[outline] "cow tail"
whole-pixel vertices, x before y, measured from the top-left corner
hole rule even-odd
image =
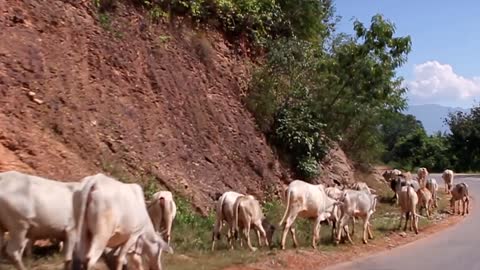
[[[94,190],[96,182],[95,179],[88,179],[81,191],[80,196],[80,206],[75,216],[75,222],[76,226],[75,228],[77,235],[77,244],[81,244],[76,248],[84,254],[86,247],[83,246],[83,238],[84,228],[83,228],[86,218],[86,212],[90,198],[90,193]]]
[[[407,184],[406,201],[409,205],[410,204],[411,200],[410,202],[410,196],[409,192],[411,187],[409,186],[411,185]],[[406,215],[407,223],[410,215],[411,214],[415,213],[412,211],[412,213],[410,213],[411,211],[410,209],[408,212],[407,210],[407,217]],[[412,207],[413,209],[413,205],[410,205]],[[411,217],[414,218],[416,217]]]
[[[234,205],[234,229],[233,227],[234,235],[235,239],[238,239],[238,233],[239,235],[238,228],[238,218],[239,208],[241,197],[238,197]]]
[[[286,209],[284,214],[282,218],[280,223],[279,224],[280,227],[283,226],[286,221],[287,215],[290,209],[291,199],[290,189],[289,191],[288,188],[286,192],[287,202]]]

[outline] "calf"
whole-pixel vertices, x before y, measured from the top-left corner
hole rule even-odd
[[[469,212],[469,201],[468,186],[467,184],[462,182],[463,183],[456,184],[451,190],[451,194],[452,196],[450,200],[450,204],[452,209],[452,213],[455,214],[455,205],[457,201],[462,201],[463,210],[462,215],[468,214]],[[458,214],[460,214],[460,205],[458,205]]]
[[[274,227],[265,219],[262,209],[259,202],[251,195],[238,197],[234,205],[234,232],[235,238],[238,238],[238,232],[240,228],[242,230],[247,241],[247,244],[250,250],[254,251],[257,249],[252,246],[250,238],[250,230],[252,225],[256,232],[259,246],[263,245],[262,244],[261,239],[263,239],[266,246],[269,246],[269,243],[271,243],[273,234]]]
[[[168,244],[170,244],[172,225],[176,215],[177,208],[171,192],[169,191],[159,191],[153,195],[153,199],[149,204],[147,208],[148,209],[148,213],[152,221],[154,227],[157,232],[161,232],[166,240]]]
[[[37,239],[56,239],[65,242],[64,255],[65,268],[68,269],[72,259],[72,255],[76,233],[74,228],[72,198],[74,191],[81,186],[77,182],[68,183],[60,182],[15,171],[9,171],[0,173],[0,233],[1,237],[0,242],[3,242],[3,237],[5,232],[9,231],[9,240],[6,244],[6,253],[13,261],[17,269],[26,269],[22,262],[22,256],[29,238],[33,241]]]
[[[73,200],[76,230],[79,234],[76,247],[74,269],[80,269],[82,265],[86,265],[87,270],[91,270],[106,248],[119,249],[117,259],[117,270],[121,270],[126,261],[127,253],[133,254],[133,260],[137,268],[141,268],[141,259],[140,254],[146,254],[149,259],[150,269],[161,270],[161,256],[162,250],[173,254],[173,249],[156,233],[147,211],[143,191],[140,185],[123,183],[103,174],[97,174],[82,179],[82,189],[74,193]]]
[[[431,178],[426,181],[426,188],[431,192],[432,196],[433,203],[433,207],[437,208],[438,206],[438,201],[437,203],[438,197],[437,199],[438,184],[436,180],[437,179]]]
[[[227,234],[227,239],[230,246],[230,250],[234,248],[233,244],[234,230],[234,205],[238,197],[246,196],[243,194],[232,191],[227,191],[221,195],[216,204],[215,211],[216,209],[216,221],[214,225],[212,236],[212,243],[211,250],[214,251],[215,247],[216,240],[220,240],[220,234],[224,221],[226,222],[228,227]]]
[[[351,190],[346,190],[343,195],[343,198],[340,200],[342,204],[340,206],[341,211],[341,215],[337,230],[337,236],[336,243],[339,243],[341,236],[342,227],[347,235],[347,238],[352,244],[353,242],[348,231],[347,223],[350,218],[357,217],[362,218],[364,222],[363,235],[363,243],[367,244],[367,233],[369,239],[373,239],[373,235],[371,231],[369,220],[371,216],[375,211],[377,200],[377,196],[375,195],[369,194],[363,191]]]
[[[418,216],[416,212],[417,205],[419,200],[417,194],[414,190],[410,185],[402,186],[399,196],[399,201],[401,212],[400,222],[399,227],[401,227],[404,213],[406,218],[405,222],[404,231],[406,231],[408,222],[411,218],[410,226],[410,230],[414,229],[415,233],[418,234]]]
[[[430,217],[430,212],[432,207],[433,209],[433,198],[432,194],[429,189],[428,189],[425,187],[421,188],[417,191],[418,200],[419,200],[418,204],[419,208],[419,213],[421,213],[422,208],[425,208],[426,210],[427,217]]]
[[[319,238],[320,228],[320,222],[328,219],[331,217],[339,203],[326,195],[324,185],[321,184],[317,185],[310,184],[299,180],[294,180],[289,185],[285,192],[286,198],[286,209],[279,226],[284,226],[281,243],[281,248],[285,250],[285,243],[288,232],[290,231],[295,247],[299,246],[298,245],[293,224],[295,220],[298,216],[314,220],[312,243],[312,247],[316,250],[316,242]]]
[[[445,193],[447,193],[449,194],[451,189],[452,189],[454,177],[454,174],[452,170],[447,169],[447,170],[444,171],[442,175],[442,179],[444,180],[445,186]]]

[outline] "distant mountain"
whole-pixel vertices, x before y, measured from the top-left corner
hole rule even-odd
[[[448,115],[449,112],[460,111],[467,112],[470,110],[458,107],[449,107],[436,104],[425,104],[423,105],[412,105],[407,109],[405,113],[414,115],[417,119],[421,121],[424,127],[428,134],[432,134],[438,131],[444,132],[449,130],[447,125],[444,124],[444,120]]]

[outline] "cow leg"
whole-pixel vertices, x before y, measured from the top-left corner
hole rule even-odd
[[[369,221],[370,217],[368,219],[368,225],[367,230],[368,228],[368,233],[369,239],[373,239],[373,234],[371,230],[371,225]]]
[[[227,232],[227,235],[228,243],[231,251],[232,250],[234,249],[234,237],[233,226],[231,225],[229,225],[229,228]]]
[[[313,223],[313,230],[312,241],[312,245],[313,249],[316,249],[317,247],[316,241],[320,238],[320,220],[321,222],[320,217],[317,217]]]
[[[173,221],[171,215],[167,215],[169,216],[165,217],[166,232],[165,239],[168,244],[170,244],[171,236],[172,227]]]
[[[294,226],[292,225],[291,229],[290,227],[290,232],[292,236],[294,248],[297,248],[299,246],[298,241],[296,237],[296,230]]]
[[[332,222],[332,226],[331,241],[333,242],[335,241],[335,237],[337,222],[335,221]]]
[[[22,252],[23,255],[28,258],[31,258],[33,253],[33,242],[36,240],[32,239],[28,239],[25,246],[23,251]]]
[[[354,236],[355,230],[355,225],[356,221],[355,217],[352,217],[352,229],[351,236]]]
[[[258,249],[254,247],[253,247],[251,243],[250,233],[251,227],[251,221],[252,220],[248,219],[245,221],[245,225],[244,232],[247,242],[247,245],[250,250],[252,251],[256,251]]]
[[[71,264],[73,257],[73,252],[75,244],[75,238],[76,236],[75,231],[72,231],[68,233],[66,237],[64,252],[64,264],[65,270],[67,270],[71,269]]]
[[[397,193],[395,193],[391,199],[392,201],[392,203],[396,203],[397,199]]]
[[[285,244],[287,235],[289,231],[290,231],[294,240],[294,245],[296,248],[296,239],[294,230],[294,228],[292,232],[292,226],[294,221],[295,221],[297,214],[290,216],[286,220],[282,236],[281,243],[281,249],[284,250],[285,248]]]
[[[255,224],[259,245],[259,246],[263,246],[261,244],[261,238],[263,238],[264,242],[266,247],[268,247],[270,243],[269,242],[267,238],[266,231],[264,229],[261,221],[260,221]]]
[[[368,235],[368,239],[373,239],[373,236],[370,230],[370,226],[371,226],[369,222],[370,216],[370,214],[367,214],[364,219],[363,230],[363,243],[366,244],[368,243],[367,238],[367,233]]]
[[[22,261],[22,253],[25,247],[27,240],[26,236],[27,232],[27,228],[21,228],[18,230],[14,231],[10,231],[10,239],[7,244],[6,251],[7,254],[11,259],[18,270],[26,270],[26,269]]]
[[[402,230],[406,231],[407,229],[407,224],[409,220],[409,216],[410,217],[408,210],[405,214],[405,222],[404,229]]]
[[[4,236],[5,232],[2,230],[0,230],[0,260],[1,260],[3,252],[4,245],[5,241],[4,240]]]
[[[143,268],[143,264],[142,257],[138,254],[134,253],[134,254],[129,256],[130,258],[130,262],[132,263],[133,267],[133,269],[141,270],[145,269]]]
[[[257,226],[259,225],[255,225],[256,227],[256,229],[255,229],[258,245],[260,247],[264,246],[263,245],[262,241],[261,240],[261,233],[260,228],[262,228],[263,231],[263,227],[259,227]]]
[[[87,261],[87,269],[85,270],[91,270],[97,262],[101,256],[104,250],[107,245],[110,235],[111,234],[104,229],[100,230],[96,231],[98,232],[93,233],[93,239],[91,239],[90,246],[88,249],[87,256],[86,255]]]
[[[348,221],[351,217],[347,215],[343,215],[339,222],[339,226],[337,232],[337,238],[336,242],[337,244],[339,243],[341,239],[341,235],[342,229],[344,230],[347,236],[348,241],[352,244],[353,244],[353,240],[352,240],[349,232],[347,223]]]
[[[60,241],[58,244],[58,248],[60,249],[57,251],[61,253],[64,249],[64,241]]]
[[[137,236],[131,236],[121,247],[117,260],[116,270],[122,270],[123,265],[126,263],[126,256],[130,248],[134,245],[138,238]]]
[[[412,215],[411,219],[412,218],[413,227],[415,234],[418,234],[418,219],[419,219],[416,212],[414,211],[413,211]]]
[[[215,244],[216,240],[220,240],[220,233],[223,223],[218,217],[217,217],[212,234],[212,241],[211,250],[214,251],[215,249]]]
[[[412,231],[413,231],[414,224],[416,212],[415,213],[415,209],[411,212],[410,213],[410,226],[409,230]]]

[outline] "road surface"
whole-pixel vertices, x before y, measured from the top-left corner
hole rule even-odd
[[[470,208],[474,210],[465,219],[458,224],[439,232],[434,235],[391,250],[379,253],[350,262],[340,264],[324,269],[327,270],[408,270],[406,269],[437,270],[449,269],[458,270],[473,270],[480,269],[480,213],[479,209],[480,199],[475,195],[480,194],[480,176],[456,176],[453,183],[458,183],[463,180],[469,187],[469,195],[475,198],[470,201]],[[439,192],[443,192],[444,184],[439,175],[432,175],[440,184]]]

